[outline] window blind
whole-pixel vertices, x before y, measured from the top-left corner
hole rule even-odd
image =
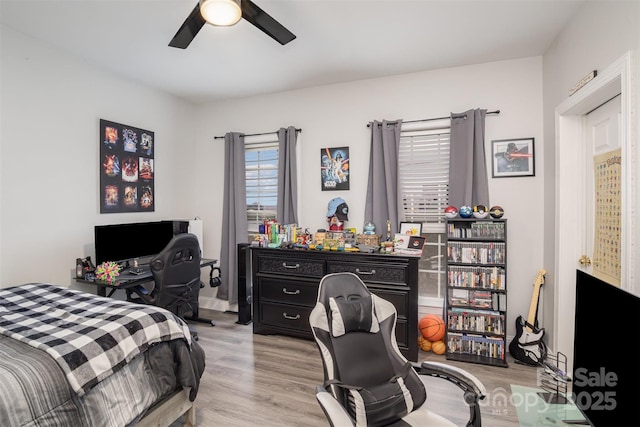
[[[246,196],[248,229],[249,233],[258,233],[260,224],[266,219],[276,219],[277,203],[278,163],[278,145],[277,134],[270,134],[270,137],[253,138],[247,137],[245,141]]]
[[[444,229],[444,210],[448,204],[450,136],[448,127],[440,129],[401,131],[399,154],[399,179],[402,204],[406,222],[423,222],[423,233],[439,233]]]

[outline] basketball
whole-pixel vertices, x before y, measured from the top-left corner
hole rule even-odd
[[[432,343],[420,335],[419,337],[418,335],[418,345],[421,350],[427,352],[431,350],[432,344]]]
[[[444,354],[446,350],[446,346],[444,342],[441,340],[432,343],[432,351],[436,354],[440,355]]]
[[[428,314],[419,319],[419,329],[422,336],[426,339],[430,341],[436,341],[441,340],[444,336],[445,332],[445,328],[443,319],[439,316],[434,314]]]

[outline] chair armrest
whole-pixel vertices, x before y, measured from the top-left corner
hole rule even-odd
[[[445,379],[455,384],[465,392],[471,392],[477,395],[478,399],[483,399],[486,395],[486,390],[483,384],[474,376],[463,369],[450,365],[438,362],[430,362],[424,361],[417,369],[418,373],[422,375],[428,375]]]
[[[342,405],[334,398],[332,394],[327,391],[320,384],[316,388],[316,398],[332,427],[352,427],[355,425]]]
[[[453,383],[463,390],[464,400],[468,406],[470,411],[469,419],[466,425],[468,427],[481,427],[481,413],[479,404],[479,400],[485,399],[486,394],[486,390],[483,384],[474,376],[463,369],[458,368],[454,366],[437,362],[422,362],[421,365],[414,365],[414,367],[420,375],[427,375],[447,380]]]

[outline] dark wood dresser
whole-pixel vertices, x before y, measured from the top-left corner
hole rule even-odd
[[[339,272],[351,272],[357,274],[374,294],[393,303],[398,313],[396,336],[399,348],[405,357],[412,361],[417,361],[418,353],[417,336],[418,330],[418,257],[389,254],[372,254],[326,251],[312,251],[292,249],[274,249],[250,247],[253,313],[253,332],[260,334],[282,334],[311,339],[313,338],[309,322],[309,315],[316,302],[319,282],[324,275]]]

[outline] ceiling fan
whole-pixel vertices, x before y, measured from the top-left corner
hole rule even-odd
[[[283,46],[297,37],[281,24],[250,0],[200,0],[196,6],[186,19],[173,38],[170,42],[169,46],[183,49],[187,48],[203,26],[208,22],[214,25],[221,25],[225,26],[234,25],[242,17],[271,37]],[[232,18],[225,21],[217,21],[212,10],[214,6],[220,6],[228,12],[231,12]]]

